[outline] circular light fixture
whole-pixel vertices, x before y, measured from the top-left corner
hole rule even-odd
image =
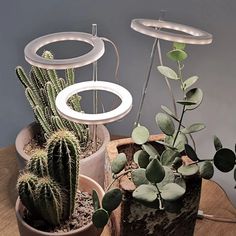
[[[77,32],[59,32],[61,33],[56,33],[43,36],[36,39],[27,44],[24,50],[25,57],[26,61],[30,63],[31,65],[47,69],[61,69],[76,68],[84,66],[92,63],[98,60],[104,53],[104,44],[103,40],[98,37],[92,35],[87,33]],[[69,41],[67,40],[80,41],[85,42],[93,46],[93,49],[86,54],[81,56],[67,59],[51,59],[53,60],[46,59],[38,55],[37,52],[40,48],[48,44],[61,41]]]
[[[65,118],[69,120],[77,123],[90,124],[100,124],[109,123],[117,120],[122,118],[129,113],[132,107],[132,97],[128,90],[119,85],[113,83],[101,81],[87,81],[72,85],[67,87],[58,94],[56,98],[56,107],[60,115]],[[87,114],[82,112],[78,112],[74,110],[70,107],[67,104],[68,99],[75,94],[84,91],[88,91],[90,90],[101,90],[110,92],[116,95],[121,99],[121,103],[118,107],[111,111],[103,113],[93,114]]]
[[[149,19],[133,19],[131,23],[131,28],[143,34],[148,35],[152,37],[161,39],[169,41],[190,44],[210,44],[212,41],[212,35],[206,32],[199,29],[193,27],[175,23],[166,21]],[[186,34],[184,34],[174,33],[161,30],[164,29],[169,29],[181,32]],[[157,29],[154,28],[159,28]]]

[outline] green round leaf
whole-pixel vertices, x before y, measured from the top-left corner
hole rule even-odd
[[[95,226],[95,227],[99,228],[103,228],[108,222],[109,218],[109,215],[107,211],[101,208],[97,210],[93,213],[92,220],[92,221]]]
[[[133,198],[134,198],[139,201],[144,202],[154,202],[157,198],[158,192],[156,187],[150,184],[143,184],[136,188],[132,194]]]
[[[179,153],[171,149],[168,149],[164,150],[161,156],[160,160],[162,164],[163,165],[168,166],[172,165],[173,162],[175,158],[176,157],[180,154]]]
[[[182,157],[175,157],[174,161],[173,162],[172,166],[174,169],[178,169],[181,165],[182,167],[183,162],[181,158]]]
[[[219,138],[215,135],[214,135],[213,139],[214,137],[214,146],[216,150],[217,151],[223,147],[223,146]]]
[[[149,156],[147,152],[142,150],[139,150],[142,152],[139,152],[138,159],[138,165],[142,168],[146,168],[149,163]]]
[[[203,161],[205,162],[201,162],[197,165],[199,165],[199,171],[202,178],[207,179],[211,179],[213,177],[214,173],[214,169],[212,163],[209,161]]]
[[[203,123],[195,123],[193,124],[188,127],[181,130],[182,133],[189,134],[201,131],[202,130],[206,127],[205,126]]]
[[[225,148],[220,148],[216,153],[213,160],[214,160],[214,164],[216,167],[218,169],[223,172],[227,172],[231,171],[234,167],[235,165],[235,161],[236,159],[235,154],[232,150]]]
[[[175,71],[168,67],[164,66],[158,66],[157,68],[161,74],[170,79],[176,80],[180,80],[179,79]]]
[[[186,46],[185,43],[174,42],[173,44],[173,48],[176,49],[184,50]]]
[[[186,93],[186,100],[189,101],[193,101],[197,103],[194,105],[190,105],[186,106],[187,111],[188,110],[192,110],[196,108],[201,104],[203,97],[203,93],[201,89],[197,88],[194,88],[190,90]]]
[[[169,201],[174,201],[178,199],[184,195],[185,193],[185,189],[181,187],[181,186],[175,183],[169,183],[163,187],[161,192],[161,196],[164,200]]]
[[[149,138],[149,134],[150,136],[148,129],[146,127],[142,126],[139,126],[133,129],[135,130],[132,131],[132,135],[131,136],[133,140],[136,144],[143,144],[147,142]]]
[[[197,164],[192,164],[188,165],[182,165],[179,169],[178,167],[178,172],[182,174],[182,175],[188,177],[186,176],[191,176],[197,174],[199,170],[199,168]]]
[[[175,130],[175,128],[172,118],[168,115],[164,113],[158,113],[156,116],[156,122],[159,127],[162,131],[163,133],[169,136],[172,136],[174,134]]]
[[[131,172],[131,177],[133,181],[136,186],[139,186],[143,184],[147,184],[149,183],[146,177],[146,170],[143,168],[138,168],[140,169],[136,169]]]
[[[143,144],[142,147],[144,151],[148,153],[148,155],[153,157],[158,156],[159,156],[159,154],[155,148],[149,143],[145,144]]]
[[[172,60],[175,61],[182,61],[186,59],[188,55],[187,54],[185,51],[179,49],[175,49],[167,53],[167,57]]]
[[[172,118],[177,119],[177,118],[173,112],[167,107],[163,105],[161,105],[161,109],[167,114],[172,117]]]
[[[186,183],[184,179],[185,178],[180,177],[176,177],[174,181],[174,182],[186,190]]]
[[[236,167],[234,170],[234,179],[236,182]]]
[[[146,169],[146,177],[150,182],[155,183],[159,183],[164,179],[165,175],[165,171],[163,167],[159,161],[158,159],[153,159],[148,165]]]
[[[181,89],[186,90],[190,87],[195,83],[198,81],[199,77],[197,76],[193,76],[184,81],[183,86],[183,88]]]
[[[165,176],[163,180],[159,183],[157,185],[160,190],[164,187],[162,186],[164,186],[169,183],[173,183],[175,180],[175,176],[172,169],[166,166],[163,166],[163,167],[165,171]]]
[[[102,200],[102,207],[109,212],[113,211],[114,210],[118,207],[122,200],[122,193],[120,189],[119,188],[116,188],[112,189],[105,193],[105,194]]]
[[[143,155],[140,153],[144,150],[139,150],[135,152],[133,156],[133,159],[136,164],[138,164],[138,161],[139,155]]]
[[[200,159],[198,158],[196,153],[190,145],[186,144],[185,145],[185,151],[187,156],[193,161],[197,161]]]
[[[98,195],[96,191],[94,189],[92,192],[93,206],[95,211],[100,208],[100,203]]]
[[[127,159],[125,153],[119,153],[115,159],[111,162],[111,167],[112,173],[116,174],[123,170],[127,162]]]

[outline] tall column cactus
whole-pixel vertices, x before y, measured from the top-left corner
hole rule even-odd
[[[66,220],[70,217],[74,210],[75,204],[75,200],[78,186],[79,164],[79,156],[78,152],[79,148],[77,137],[72,132],[65,130],[60,130],[53,133],[48,140],[47,149],[36,149],[32,157],[27,164],[24,174],[19,177],[17,185],[19,197],[24,205],[32,215],[39,217],[51,225],[58,225],[61,221]]]
[[[56,109],[55,100],[58,93],[66,87],[70,85],[74,84],[75,78],[73,69],[67,69],[65,72],[65,79],[59,78],[55,70],[48,70],[32,66],[29,78],[22,67],[18,66],[16,69],[16,73],[19,79],[25,88],[25,94],[34,112],[36,120],[38,121],[42,128],[45,136],[47,138],[55,131],[63,129],[66,129],[74,132],[78,139],[80,143],[81,149],[86,148],[88,141],[89,137],[89,133],[87,125],[74,123],[63,118],[59,115]],[[80,103],[81,97],[78,95],[74,95],[69,99],[68,103],[73,109],[77,111],[81,111]],[[53,59],[52,53],[48,51],[45,51],[42,56],[47,59]]]
[[[75,201],[75,197],[78,185],[79,162],[78,153],[78,146],[77,141],[74,135],[70,132],[64,130],[58,131],[52,135],[48,141],[47,150],[48,148],[48,165],[49,175],[61,186],[64,191],[64,195],[66,199],[66,203],[63,207],[63,218],[68,218],[68,216],[72,214],[74,210]]]

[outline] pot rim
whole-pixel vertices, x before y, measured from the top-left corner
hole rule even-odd
[[[52,235],[59,236],[67,236],[72,234],[73,232],[73,236],[76,233],[85,231],[86,230],[93,225],[92,221],[86,225],[78,229],[67,232],[57,233],[47,232],[36,229],[25,222],[19,211],[20,206],[22,206],[24,207],[20,200],[19,196],[18,196],[16,201],[15,208],[15,212],[16,216],[23,226],[31,230],[32,231],[39,233],[42,235],[49,236],[54,236]],[[103,197],[105,193],[103,189],[97,182],[90,178],[84,175],[79,175],[79,178],[81,178],[87,181],[88,183],[89,181],[91,182],[96,186],[97,190],[103,194]]]
[[[32,122],[20,130],[16,137],[15,144],[17,151],[25,161],[27,161],[31,158],[30,157],[29,155],[25,153],[23,148],[19,148],[23,145],[21,145],[22,133],[27,130],[32,130],[32,132],[35,128],[39,127],[39,124],[35,121]],[[85,158],[80,160],[80,162],[86,162],[86,160],[88,161],[103,152],[106,148],[107,143],[110,141],[110,135],[108,129],[103,125],[97,125],[98,129],[100,129],[102,132],[104,137],[101,147],[95,152],[89,156]]]

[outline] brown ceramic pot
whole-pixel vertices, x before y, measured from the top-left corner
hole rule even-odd
[[[106,127],[102,125],[98,125],[97,128],[97,134],[98,138],[102,141],[102,145],[99,150],[88,157],[84,158],[85,159],[80,160],[80,173],[89,177],[93,179],[97,182],[102,186],[104,186],[104,174],[105,154],[106,146],[110,140],[110,136],[108,131]],[[24,148],[24,147],[34,139],[40,131],[40,126],[36,123],[34,122],[22,129],[19,133],[16,138],[15,144],[18,158],[18,162],[20,170],[24,168],[26,163],[30,158],[30,156],[25,153]]]
[[[32,227],[25,222],[22,217],[24,209],[24,207],[18,197],[15,208],[18,225],[19,231],[21,236],[98,236],[101,234],[102,230],[98,230],[91,222],[87,225],[79,229],[64,233],[54,233],[44,232],[36,229]],[[104,195],[104,191],[100,185],[90,178],[86,176],[80,174],[79,179],[79,190],[87,192],[91,194],[92,190],[96,190],[98,194],[100,201],[101,201]]]
[[[165,211],[157,210],[146,207],[136,202],[132,197],[132,192],[135,187],[133,183],[126,177],[123,177],[116,181],[116,187],[122,188],[124,195],[124,199],[119,208],[114,211],[112,216],[113,232],[113,236],[141,236],[150,234],[153,236],[175,236],[184,235],[189,236],[193,235],[200,198],[201,186],[201,179],[198,175],[186,180],[186,193],[181,199],[168,206],[167,206],[172,213]],[[118,140],[112,141],[107,145],[107,152],[105,170],[106,170],[105,177],[105,186],[108,186],[112,179],[110,163],[120,151],[126,153],[128,160],[132,160],[133,154],[140,148],[133,143],[132,139],[128,138]],[[154,141],[161,141],[164,139],[164,135],[154,135],[150,136],[150,142],[160,150],[164,147]]]

